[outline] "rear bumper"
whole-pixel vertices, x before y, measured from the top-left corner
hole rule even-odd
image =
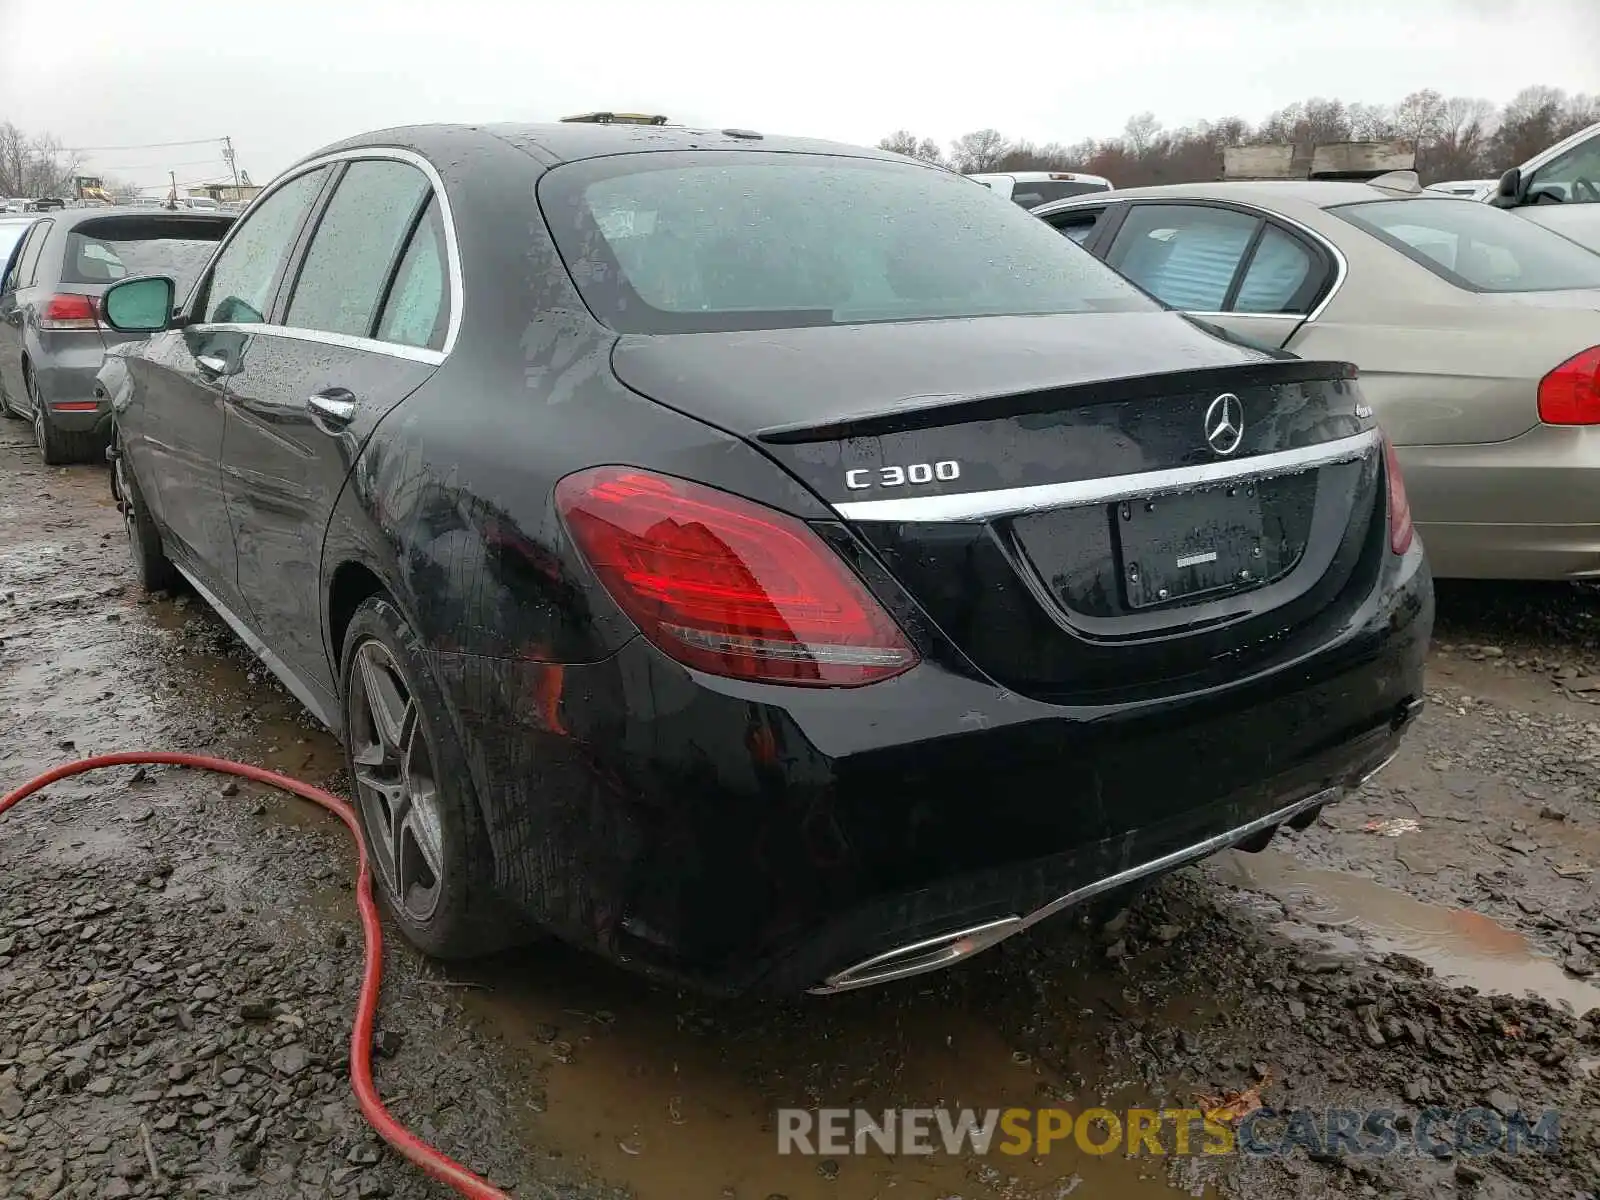
[[[1600,427],[1540,425],[1505,442],[1457,446],[1404,446],[1398,448],[1416,522],[1425,540],[1432,572],[1438,577],[1558,580],[1600,576]]]
[[[815,989],[853,965],[911,943],[996,922],[1030,923],[1142,874],[1161,872],[1240,840],[1350,785],[1393,753],[1423,692],[1423,661],[1434,614],[1430,579],[1419,548],[1384,565],[1379,583],[1348,628],[1315,652],[1253,677],[1176,698],[1089,709],[1038,702],[929,661],[898,679],[856,690],[812,690],[737,683],[686,672],[637,637],[605,662],[568,667],[439,653],[433,662],[457,716],[495,855],[500,889],[545,928],[633,967],[712,991]]]
[[[109,428],[111,400],[98,394],[97,376],[105,353],[98,340],[92,345],[74,346],[52,352],[34,362],[33,369],[37,392],[47,409],[51,424],[64,432],[82,432]]]

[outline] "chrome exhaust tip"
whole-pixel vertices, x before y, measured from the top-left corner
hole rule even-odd
[[[1022,929],[1023,923],[1020,917],[1011,916],[904,945],[863,960],[828,977],[823,983],[809,989],[810,994],[827,995],[879,984],[944,968],[989,948]]]

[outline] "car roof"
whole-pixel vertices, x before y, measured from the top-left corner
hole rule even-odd
[[[917,161],[895,153],[835,142],[734,129],[721,130],[678,126],[647,126],[616,123],[553,122],[549,123],[442,124],[399,127],[361,134],[323,148],[301,161],[310,161],[327,154],[365,148],[416,147],[432,158],[480,145],[491,138],[552,164],[619,154],[695,150],[825,154],[913,163]]]
[[[1423,193],[1383,189],[1361,181],[1310,180],[1283,181],[1219,181],[1120,189],[1052,202],[1032,210],[1035,215],[1044,216],[1076,206],[1099,205],[1118,199],[1204,199],[1227,200],[1281,210],[1294,207],[1325,208],[1367,201],[1420,198]],[[1433,192],[1429,199],[1451,199]]]

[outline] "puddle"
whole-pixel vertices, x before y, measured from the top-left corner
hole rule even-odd
[[[906,987],[787,1004],[736,1001],[707,1004],[659,990],[566,948],[547,945],[530,949],[516,966],[499,966],[474,977],[494,990],[465,992],[463,1000],[486,1036],[500,1040],[519,1063],[545,1079],[541,1107],[522,1116],[523,1138],[608,1183],[628,1186],[640,1200],[675,1200],[687,1196],[758,1197],[933,1200],[955,1196],[1055,1197],[1066,1195],[1167,1198],[1176,1194],[1165,1182],[1165,1160],[1091,1155],[1058,1143],[1043,1160],[999,1152],[997,1142],[986,1156],[888,1156],[875,1147],[822,1164],[821,1157],[777,1154],[778,1108],[990,1108],[1059,1106],[1077,1112],[1100,1103],[1098,1095],[1052,1100],[1072,1092],[1066,1081],[1009,1045],[990,1021],[937,989]],[[1149,1104],[1149,1100],[1120,1092],[1110,1108]]]
[[[1522,934],[1476,912],[1425,903],[1369,879],[1343,872],[1304,866],[1288,854],[1269,849],[1256,854],[1232,851],[1215,858],[1216,875],[1223,883],[1268,893],[1283,901],[1295,921],[1327,927],[1359,929],[1376,950],[1401,952],[1430,966],[1441,978],[1475,987],[1482,992],[1520,995],[1531,992],[1549,1001],[1567,1001],[1579,1014],[1600,1004],[1600,988],[1567,975],[1557,962],[1537,953]]]

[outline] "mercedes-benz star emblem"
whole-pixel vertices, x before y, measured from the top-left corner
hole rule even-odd
[[[1244,428],[1242,401],[1233,393],[1225,393],[1212,400],[1205,413],[1203,427],[1206,440],[1216,454],[1223,456],[1233,453],[1241,444]]]

